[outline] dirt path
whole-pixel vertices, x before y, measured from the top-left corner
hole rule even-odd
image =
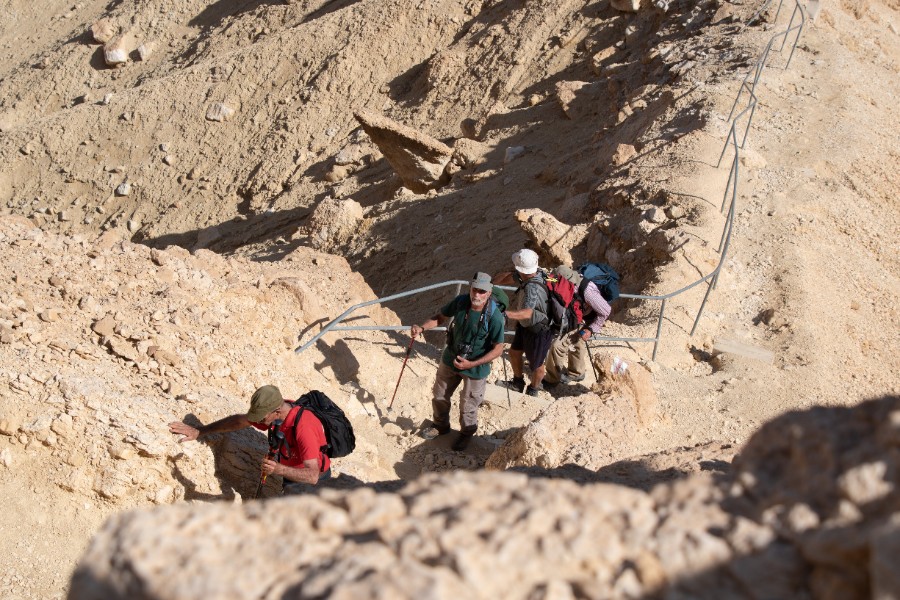
[[[780,69],[785,60],[775,57],[775,67],[766,70],[758,90],[760,101],[743,162],[738,212],[730,258],[708,308],[700,339],[687,342],[699,346],[727,338],[775,352],[773,364],[727,355],[710,367],[675,362],[656,377],[666,414],[671,417],[671,429],[648,443],[660,447],[709,439],[741,441],[761,422],[787,410],[818,404],[854,404],[864,399],[900,391],[900,333],[897,328],[900,289],[900,230],[897,193],[900,188],[896,128],[900,112],[893,100],[900,92],[898,35],[884,25],[896,19],[896,12],[873,3],[861,19],[838,8],[824,11],[804,34],[789,70]],[[721,114],[726,116],[734,95],[722,95],[716,100]]]

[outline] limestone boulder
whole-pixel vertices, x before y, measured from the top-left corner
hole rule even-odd
[[[602,396],[606,395],[623,394],[631,397],[637,416],[639,425],[645,427],[653,425],[658,417],[657,406],[657,396],[648,370],[640,364],[626,362],[612,353],[599,352],[594,354],[594,363],[600,380],[595,388],[596,392]]]
[[[641,428],[633,399],[628,393],[601,396],[592,394],[557,399],[552,405],[542,411],[535,420],[512,435],[489,457],[485,467],[492,469],[508,469],[514,467],[537,467],[543,469],[553,469],[573,462],[583,468],[594,471],[615,461],[636,453],[634,443]]]
[[[449,175],[444,171],[453,154],[453,149],[433,137],[380,115],[365,110],[353,114],[372,141],[376,144],[388,162],[407,187],[414,192],[423,193],[446,184],[449,180]]]
[[[326,251],[339,248],[348,243],[359,230],[364,217],[363,208],[359,203],[351,199],[340,200],[329,197],[320,202],[313,212],[303,230],[309,237],[312,247]]]
[[[522,209],[515,212],[515,216],[524,233],[530,238],[532,245],[539,254],[542,266],[555,266],[559,264],[573,264],[572,250],[584,242],[587,237],[590,228],[589,224],[569,225],[560,221],[553,216],[539,209]]]
[[[555,84],[555,94],[557,101],[565,114],[570,119],[579,119],[597,112],[601,106],[605,107],[608,103],[602,98],[604,89],[600,84],[581,81],[560,81]]]

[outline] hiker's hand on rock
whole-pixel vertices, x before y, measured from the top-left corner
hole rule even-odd
[[[475,366],[473,362],[466,359],[460,356],[457,356],[454,361],[454,367],[460,370],[466,370],[471,368]]]
[[[416,338],[424,332],[424,328],[423,328],[419,325],[412,325],[410,330],[412,338]]]
[[[281,475],[280,471],[282,466],[281,464],[268,458],[265,458],[262,464],[262,472],[268,475]]]
[[[186,424],[182,422],[173,422],[169,424],[170,432],[183,436],[178,442],[183,443],[189,441],[193,441],[197,439],[200,433],[198,429]]]

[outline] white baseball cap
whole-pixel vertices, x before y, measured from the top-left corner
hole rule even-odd
[[[512,261],[517,271],[523,274],[534,274],[538,268],[538,255],[533,251],[529,249],[522,249],[515,252],[512,256]]]

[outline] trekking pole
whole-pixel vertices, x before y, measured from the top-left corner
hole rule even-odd
[[[599,375],[597,368],[594,362],[592,353],[589,345],[586,340],[583,340],[588,353],[589,358],[595,377],[596,382],[598,383],[600,382]]]
[[[282,424],[282,420],[278,419],[273,422],[269,429],[268,438],[269,449],[266,455],[266,459],[270,460],[274,459],[280,463],[281,453],[281,449],[285,441],[285,434],[279,430]],[[254,495],[254,499],[258,499],[267,478],[267,474],[263,471],[260,478],[258,486]]]
[[[397,382],[391,400],[387,409],[388,412],[392,412],[392,406],[398,390],[402,376],[406,366],[412,350],[415,336],[411,336],[410,342],[406,352],[405,356]]]
[[[504,376],[504,383],[509,381],[506,366],[505,347],[501,357],[501,361],[503,366]],[[503,385],[506,389],[507,396],[508,402],[508,409],[511,409],[510,389],[508,385]]]

